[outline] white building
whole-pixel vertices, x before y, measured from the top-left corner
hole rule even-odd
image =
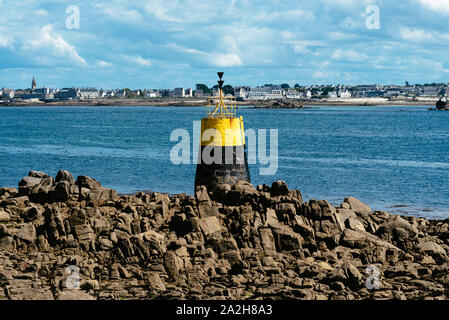
[[[82,100],[85,99],[92,99],[99,98],[99,92],[97,89],[93,88],[79,88],[77,92],[77,98]]]
[[[310,90],[307,90],[306,95],[306,99],[311,99],[312,98],[312,94]]]
[[[283,91],[284,90],[275,88],[269,87],[254,87],[256,88],[251,88],[248,94],[248,99],[257,100],[275,100],[282,99],[283,97]]]
[[[184,97],[193,97],[193,90],[191,88],[187,88],[186,90],[185,88],[185,93]]]
[[[236,98],[240,98],[244,99],[248,98],[248,92],[246,88],[242,87],[236,87],[234,90],[234,94]]]
[[[337,98],[337,92],[333,91],[329,91],[328,93],[328,97],[331,98]]]
[[[270,100],[278,100],[283,98],[283,90],[281,89],[274,89],[270,91],[272,92],[267,94],[267,99]]]
[[[2,91],[2,95],[7,98],[12,99],[14,98],[15,94],[15,93],[14,89],[10,89],[4,88]]]
[[[145,94],[145,98],[157,98],[162,96],[161,93],[156,90],[147,90]]]
[[[127,90],[116,90],[115,92],[115,96],[119,98],[124,98],[128,96],[129,94]]]
[[[437,86],[425,86],[423,87],[422,88],[422,96],[438,96],[440,91],[444,88]]]
[[[302,93],[300,93],[295,89],[288,89],[286,93],[286,98],[291,99],[301,99],[303,97]]]
[[[175,88],[173,91],[173,97],[177,98],[181,97],[185,97],[185,89],[183,88]]]
[[[339,91],[338,96],[341,98],[351,98],[351,93],[347,90],[343,91]]]

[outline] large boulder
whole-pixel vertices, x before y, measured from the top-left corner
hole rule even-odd
[[[343,202],[342,207],[347,207],[348,209],[352,209],[356,214],[358,216],[364,220],[368,220],[372,212],[372,210],[370,206],[353,197],[346,197]]]
[[[118,199],[118,195],[116,191],[112,189],[100,187],[97,188],[92,190],[86,189],[89,190],[85,193],[80,193],[80,199],[82,199],[101,205],[109,201],[114,201]]]
[[[65,180],[61,180],[63,181],[57,182],[57,183],[54,190],[53,196],[55,200],[64,202],[65,201],[69,200],[71,196],[71,186],[69,182]]]
[[[420,239],[417,246],[419,250],[432,256],[445,256],[446,252],[443,247],[438,244],[434,241],[424,239]]]
[[[65,181],[72,185],[73,184],[75,184],[75,180],[73,176],[69,171],[63,170],[59,170],[56,176],[55,181],[56,183],[60,182]]]
[[[386,240],[393,241],[403,249],[409,248],[413,245],[412,240],[417,239],[419,231],[416,226],[413,225],[406,220],[401,217],[396,215],[392,215],[391,218],[384,223],[379,225],[378,229],[375,234],[380,237]]]
[[[201,229],[206,236],[209,236],[220,232],[222,228],[220,223],[217,217],[213,216],[208,217],[199,219],[199,225]]]
[[[195,195],[196,199],[199,203],[203,203],[210,204],[210,198],[208,194],[208,190],[207,190],[206,186],[197,186],[195,191]]]
[[[301,236],[297,234],[290,229],[286,227],[280,228],[272,228],[273,234],[278,251],[283,251],[302,250],[302,241]]]
[[[37,185],[39,185],[42,180],[41,178],[40,178],[28,176],[26,177],[24,177],[19,183],[18,192],[19,190],[19,195],[23,196],[26,195],[26,196],[29,195],[30,191]]]
[[[274,182],[273,181],[271,188],[271,196],[284,196],[289,195],[289,190],[287,184],[286,185],[285,181],[279,180]]]
[[[18,231],[16,235],[17,238],[24,241],[31,243],[33,243],[36,239],[36,231],[35,227],[32,223],[28,223],[24,225],[18,230]]]
[[[47,177],[42,179],[40,183],[34,186],[31,190],[28,195],[31,201],[33,202],[40,203],[44,203],[48,201],[48,198],[50,194],[54,187],[54,181],[52,177]]]
[[[91,190],[95,190],[101,188],[101,183],[96,180],[90,177],[86,176],[79,176],[77,177],[76,186],[77,184],[80,190],[82,189],[80,188],[86,188]]]
[[[260,228],[259,231],[259,233],[263,249],[266,251],[276,251],[275,239],[274,238],[271,228]]]
[[[237,191],[241,193],[248,194],[252,194],[257,193],[257,191],[253,185],[247,181],[241,180],[237,180],[237,182],[231,186],[231,189]]]
[[[344,246],[351,248],[358,248],[358,249],[367,247],[371,244],[375,246],[388,248],[389,249],[401,251],[401,250],[392,244],[379,238],[376,236],[369,233],[358,230],[353,230],[346,228],[343,232],[340,239],[340,243]]]
[[[342,231],[346,228],[350,228],[350,229],[362,231],[366,231],[363,225],[363,224],[358,218],[356,214],[353,210],[349,209],[341,208],[337,208],[337,212],[335,214],[336,221],[341,231]]]
[[[80,300],[84,301],[91,300],[95,300],[97,299],[93,296],[87,293],[80,290],[74,289],[70,290],[65,290],[59,293],[57,300]]]
[[[5,211],[1,208],[0,209],[0,222],[6,222],[10,221],[10,215]]]

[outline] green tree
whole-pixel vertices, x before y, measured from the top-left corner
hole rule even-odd
[[[223,88],[224,95],[225,94],[232,94],[233,96],[234,92],[234,88],[230,85],[225,85]]]
[[[210,92],[210,90],[207,85],[203,84],[196,84],[196,89],[198,90],[202,90],[203,92],[203,94],[209,94]]]
[[[289,84],[285,83],[283,84],[281,84],[281,88],[284,89],[289,89],[290,88]]]

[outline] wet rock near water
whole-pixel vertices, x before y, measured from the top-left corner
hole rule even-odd
[[[304,106],[301,101],[291,100],[274,100],[272,101],[268,101],[262,105],[261,106],[257,106],[254,108],[261,109],[306,109],[311,107],[304,107]]]
[[[141,192],[134,195],[121,195],[92,178],[85,176],[74,177],[70,172],[60,170],[55,178],[44,173],[32,171],[19,182],[18,188],[0,188],[0,299],[38,299],[77,300],[108,299],[301,299],[324,300],[381,299],[447,299],[449,284],[449,222],[394,215],[380,211],[373,212],[369,206],[350,196],[337,208],[323,200],[304,201],[299,191],[289,189],[285,182],[277,181],[270,185],[256,186],[240,181],[233,185],[222,185],[211,192],[202,186],[197,188],[194,196]]]

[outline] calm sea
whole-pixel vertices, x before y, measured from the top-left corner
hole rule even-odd
[[[249,166],[253,184],[268,184],[277,179],[284,179],[291,188],[298,188],[306,199],[326,199],[338,205],[345,196],[355,196],[375,208],[397,213],[449,219],[449,113],[428,111],[425,106],[409,107],[330,107],[322,106],[304,110],[269,110],[241,109],[238,114],[243,115],[246,129],[279,129],[279,168],[275,176],[260,176],[258,165]],[[32,169],[55,175],[61,167],[78,175],[94,176],[103,185],[125,193],[142,190],[192,194],[196,165],[173,165],[170,161],[170,150],[175,143],[169,141],[172,129],[183,128],[192,133],[192,121],[201,119],[205,112],[203,107],[150,107],[14,107],[0,108],[0,186],[17,186],[18,181]]]

